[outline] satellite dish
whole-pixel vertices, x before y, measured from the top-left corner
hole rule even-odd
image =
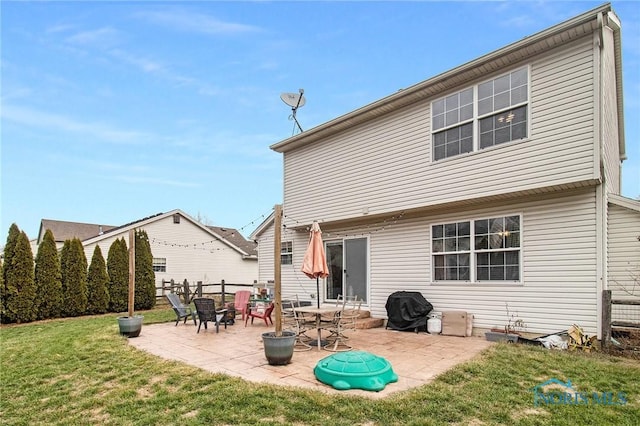
[[[295,121],[295,123],[300,132],[303,131],[296,117],[296,113],[298,108],[304,106],[306,102],[304,95],[304,89],[299,89],[299,93],[282,93],[280,96],[281,100],[286,104],[291,107],[292,113],[288,119]],[[295,125],[294,127],[294,133],[295,131]]]
[[[293,108],[296,108],[304,106],[306,102],[306,98],[303,95],[303,91],[301,88],[301,93],[281,93],[280,97],[283,102]]]

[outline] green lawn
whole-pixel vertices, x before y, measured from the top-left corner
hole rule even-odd
[[[432,384],[380,400],[326,394],[305,390],[249,383],[235,378],[211,373],[172,361],[166,361],[131,348],[119,334],[115,314],[4,327],[0,329],[0,367],[1,375],[0,424],[22,425],[55,424],[191,425],[234,424],[361,425],[496,424],[533,425],[537,424],[572,425],[636,425],[640,423],[640,362],[597,354],[565,353],[518,345],[496,345],[472,361],[461,365],[438,377]],[[572,381],[573,388],[587,398],[580,404],[534,404],[533,387],[551,378]],[[147,324],[172,320],[175,316],[171,310],[159,309],[143,313]],[[612,392],[614,402],[621,402],[620,393],[626,404],[601,404],[603,392]],[[594,391],[599,399],[593,400]]]

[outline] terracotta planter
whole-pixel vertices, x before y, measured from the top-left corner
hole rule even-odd
[[[139,336],[141,331],[143,320],[143,315],[136,315],[132,317],[118,317],[118,321],[120,334],[126,336],[130,338]]]
[[[264,346],[265,356],[270,366],[271,365],[285,365],[290,362],[293,354],[296,336],[295,332],[287,331],[283,331],[282,336],[276,337],[275,332],[271,332],[263,333],[262,336]]]

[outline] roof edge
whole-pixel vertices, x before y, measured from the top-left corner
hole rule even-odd
[[[462,74],[498,58],[519,50],[577,26],[583,25],[591,21],[598,21],[598,16],[607,15],[612,9],[610,3],[606,3],[593,9],[529,36],[449,70],[394,93],[301,133],[271,145],[270,149],[280,153],[283,153],[300,146],[310,138],[312,143],[316,138],[325,137],[339,132],[344,129],[340,126],[351,121],[353,125],[361,124],[370,120],[366,116],[389,106],[399,108],[414,102],[410,95],[416,95],[422,90],[451,78],[455,75]]]

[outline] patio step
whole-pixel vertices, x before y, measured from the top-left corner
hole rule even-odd
[[[366,329],[382,327],[384,323],[384,319],[370,317],[370,315],[363,318],[361,317],[356,320],[356,329]]]

